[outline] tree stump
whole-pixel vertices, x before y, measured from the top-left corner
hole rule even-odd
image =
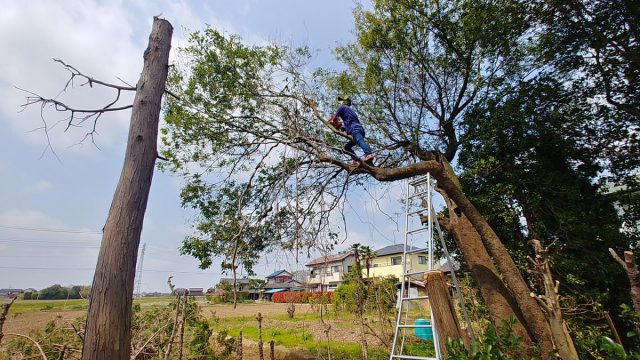
[[[429,296],[433,323],[439,340],[439,348],[444,359],[447,355],[446,342],[448,338],[457,339],[463,338],[461,329],[455,314],[455,310],[452,303],[444,275],[442,271],[430,271],[425,273],[424,278],[427,295]]]

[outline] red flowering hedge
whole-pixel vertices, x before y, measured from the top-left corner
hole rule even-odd
[[[308,303],[312,302],[319,303],[322,292],[279,292],[273,294],[271,299],[275,303]],[[324,292],[325,297],[324,302],[327,303],[331,303],[333,296],[333,292]]]

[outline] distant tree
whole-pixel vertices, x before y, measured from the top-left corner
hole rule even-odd
[[[49,287],[43,289],[39,291],[39,299],[43,300],[47,300],[66,299],[69,297],[69,289],[58,284],[56,284]]]

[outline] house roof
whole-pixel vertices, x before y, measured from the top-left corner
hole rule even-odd
[[[336,255],[329,255],[317,258],[306,264],[306,266],[310,266],[341,261],[346,258],[353,255],[353,253],[349,251],[345,251]]]
[[[279,270],[274,272],[266,277],[267,279],[275,277],[281,275],[285,273],[290,274],[288,275],[293,276],[293,274],[292,274],[286,270],[282,269],[284,270]]]
[[[376,256],[383,256],[395,254],[399,254],[403,253],[404,244],[395,244],[397,245],[393,245],[387,246],[375,251]],[[419,249],[419,248],[411,246],[407,246],[407,250],[410,251]]]
[[[265,284],[263,288],[265,289],[282,288],[298,288],[302,287],[302,283],[293,279],[285,283],[269,283]]]
[[[452,271],[452,264],[453,266],[453,271],[457,271],[460,269],[460,265],[454,259],[451,264],[448,260],[441,264],[439,269],[445,273],[453,272]]]

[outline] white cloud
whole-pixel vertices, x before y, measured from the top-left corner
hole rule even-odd
[[[36,182],[27,186],[27,191],[30,192],[35,193],[44,192],[49,190],[53,188],[53,185],[49,182],[45,180],[40,180]]]

